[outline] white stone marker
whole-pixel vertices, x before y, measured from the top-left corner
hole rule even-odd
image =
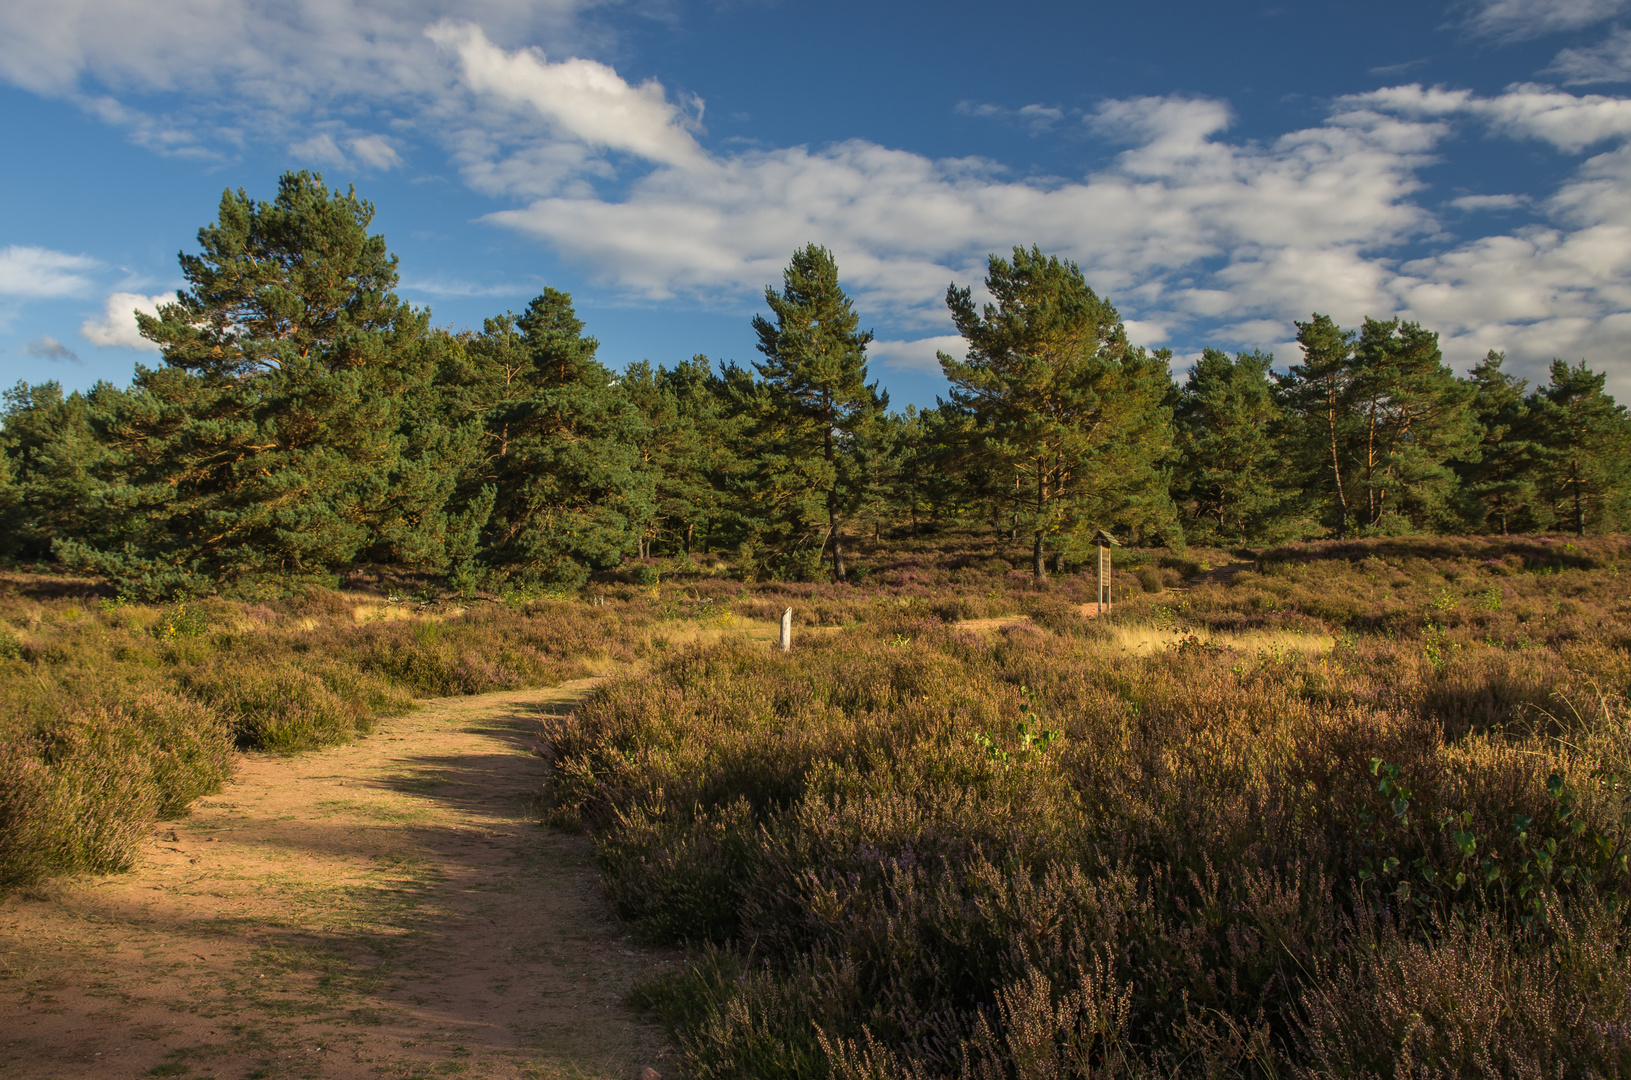
[[[790,650],[791,642],[792,616],[793,612],[791,607],[785,609],[781,619],[780,628],[780,646],[783,652]]]

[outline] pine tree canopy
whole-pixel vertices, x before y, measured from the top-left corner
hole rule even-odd
[[[753,323],[765,361],[754,365],[766,388],[756,433],[760,445],[756,483],[776,493],[760,528],[761,540],[769,539],[777,560],[803,548],[814,533],[808,523],[818,515],[826,517],[819,555],[830,551],[834,578],[844,580],[843,523],[865,500],[872,482],[867,461],[873,449],[875,420],[887,406],[887,395],[867,380],[866,348],[872,339],[871,331],[861,331],[851,300],[839,286],[837,264],[827,249],[811,243],[795,253],[785,273],[782,291],[767,287],[765,297],[775,321],[756,315]]]
[[[216,223],[198,231],[199,254],[180,253],[181,269],[189,286],[154,316],[137,313],[141,334],[161,346],[166,363],[199,374],[237,377],[286,366],[293,359],[314,361],[330,372],[387,363],[391,339],[422,332],[429,314],[417,313],[395,296],[398,260],[388,252],[384,238],[366,232],[375,209],[352,192],[329,192],[320,175],[302,171],[283,175],[273,201],[259,203],[242,190],[223,192]]]
[[[940,353],[941,368],[952,385],[952,402],[972,418],[967,437],[978,441],[987,497],[1004,508],[1016,530],[1027,533],[1033,541],[1033,574],[1045,576],[1045,547],[1051,535],[1066,547],[1081,546],[1097,528],[1117,524],[1160,531],[1176,524],[1163,469],[1172,451],[1171,414],[1165,402],[1172,388],[1166,359],[1129,346],[1117,310],[1090,289],[1076,264],[1016,246],[1012,262],[992,255],[985,286],[995,301],[977,310],[969,288],[949,287],[946,299],[956,327],[969,345],[965,360]]]
[[[796,250],[752,325],[760,358],[751,365],[699,356],[608,370],[569,293],[547,286],[521,310],[487,317],[478,331],[439,327],[396,295],[398,261],[371,227],[373,205],[309,172],[287,172],[268,201],[230,190],[180,263],[186,287],[138,326],[163,362],[137,368],[130,384],[65,393],[57,383],[17,384],[0,404],[0,559],[58,562],[103,575],[132,597],[285,595],[371,564],[442,577],[461,590],[575,586],[643,560],[728,549],[743,576],[851,580],[857,540],[958,524],[988,528],[994,545],[1024,544],[1037,579],[1084,561],[1101,527],[1135,543],[1269,544],[1300,537],[1463,531],[1607,531],[1631,528],[1631,416],[1606,392],[1606,374],[1557,359],[1538,388],[1508,373],[1496,350],[1460,378],[1444,362],[1437,333],[1409,320],[1369,318],[1353,330],[1320,313],[1297,325],[1300,360],[1278,373],[1269,354],[1205,348],[1178,385],[1171,352],[1132,346],[1117,308],[1090,287],[1079,266],[1031,246],[988,257],[983,304],[970,287],[949,286],[945,302],[966,350],[939,358],[950,399],[895,414],[868,370],[869,333],[828,249],[813,242]]]

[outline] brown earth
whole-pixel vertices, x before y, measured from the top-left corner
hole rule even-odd
[[[0,903],[0,1076],[24,1079],[85,1077],[520,1077],[632,1080],[647,1066],[665,1072],[662,1031],[640,1021],[622,1002],[630,985],[674,958],[635,947],[609,913],[597,890],[590,842],[537,824],[531,805],[547,766],[533,751],[544,719],[567,711],[594,683],[588,680],[550,689],[431,701],[409,716],[383,720],[371,738],[294,758],[249,754],[222,793],[199,801],[188,818],[160,824],[129,873],[64,881]]]

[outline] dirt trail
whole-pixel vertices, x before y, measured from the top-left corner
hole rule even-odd
[[[588,680],[545,690],[432,701],[408,716],[384,720],[365,741],[293,758],[250,755],[221,794],[198,801],[188,818],[159,825],[128,874],[76,879],[0,903],[0,1077],[124,1077],[552,1077],[632,1079],[647,1065],[664,1072],[662,1032],[635,1018],[621,1001],[631,982],[672,959],[634,946],[610,917],[596,887],[589,841],[536,825],[528,806],[542,781],[546,764],[532,753],[543,715],[564,713],[593,685]]]

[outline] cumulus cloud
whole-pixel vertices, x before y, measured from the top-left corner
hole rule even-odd
[[[749,295],[777,276],[790,250],[813,238],[833,248],[851,288],[909,322],[944,322],[939,302],[948,281],[979,279],[987,253],[1032,240],[1081,262],[1098,287],[1146,308],[1211,303],[1170,278],[1214,259],[1246,278],[1265,275],[1294,286],[1283,299],[1296,310],[1328,293],[1304,275],[1311,260],[1336,278],[1354,282],[1375,279],[1365,252],[1397,242],[1426,228],[1427,215],[1406,198],[1420,185],[1413,172],[1443,131],[1437,122],[1410,122],[1376,112],[1350,111],[1321,127],[1289,134],[1269,145],[1231,145],[1216,138],[1230,120],[1227,107],[1215,101],[1148,98],[1106,103],[1093,117],[1095,127],[1132,144],[1109,169],[1077,182],[1041,183],[1013,179],[985,161],[933,159],[856,140],[816,150],[803,147],[747,152],[705,164],[656,167],[615,200],[597,194],[553,196],[488,216],[491,221],[539,237],[620,288],[658,298],[727,290]],[[1375,301],[1376,289],[1349,289]]]
[[[79,357],[62,343],[48,334],[27,342],[24,346],[25,355],[34,359],[42,359],[52,363],[80,363]]]
[[[1616,15],[1627,8],[1627,0],[1475,0],[1467,10],[1464,25],[1475,34],[1511,41],[1534,38],[1561,31],[1573,30],[1596,24]]]
[[[1524,84],[1490,96],[1417,85],[1340,99],[1325,122],[1264,143],[1228,141],[1230,110],[1224,102],[1163,96],[1105,102],[1085,119],[1096,133],[1127,145],[1108,167],[1076,181],[1014,179],[989,161],[936,160],[858,140],[821,148],[792,147],[656,165],[613,197],[596,190],[557,193],[489,216],[491,221],[536,237],[621,290],[652,297],[750,295],[778,275],[789,251],[811,239],[832,247],[852,292],[900,328],[946,326],[940,299],[947,281],[978,282],[986,253],[1031,240],[1079,262],[1095,286],[1118,302],[1138,343],[1193,345],[1196,336],[1220,345],[1285,349],[1292,320],[1322,310],[1351,325],[1367,315],[1401,314],[1442,330],[1451,360],[1468,365],[1490,347],[1507,349],[1520,370],[1534,376],[1552,355],[1584,355],[1614,366],[1620,353],[1612,337],[1631,312],[1631,150],[1612,149],[1586,161],[1569,184],[1539,202],[1517,195],[1467,195],[1448,203],[1464,213],[1531,209],[1545,221],[1507,234],[1457,244],[1419,200],[1421,168],[1434,161],[1459,124],[1481,125],[1495,135],[1540,140],[1566,153],[1631,139],[1631,101]],[[932,371],[945,332],[876,343],[879,360],[907,369]],[[1423,242],[1441,250],[1401,265],[1394,253]]]
[[[338,140],[333,132],[321,131],[290,145],[289,150],[298,159],[322,166],[353,167],[358,165],[377,171],[387,171],[402,164],[402,159],[386,137],[375,135],[346,137],[342,132]]]
[[[85,275],[100,265],[96,260],[33,246],[10,245],[0,250],[0,295],[25,298],[49,298],[79,295],[90,289],[90,280]]]
[[[159,352],[159,346],[139,334],[134,312],[139,311],[156,317],[160,305],[176,302],[176,294],[172,292],[149,296],[128,292],[115,292],[106,300],[102,317],[84,320],[80,329],[81,335],[98,347],[120,347],[151,352]]]
[[[320,165],[342,166],[347,163],[345,155],[331,134],[325,132],[316,134],[289,146],[290,153],[301,160]]]
[[[351,138],[347,141],[352,155],[365,166],[378,171],[384,171],[399,167],[403,164],[402,159],[389,140],[379,135],[366,135]]]
[[[483,283],[443,278],[410,278],[400,281],[399,291],[446,298],[499,297],[531,296],[540,291],[543,286],[538,282],[509,282]]]

